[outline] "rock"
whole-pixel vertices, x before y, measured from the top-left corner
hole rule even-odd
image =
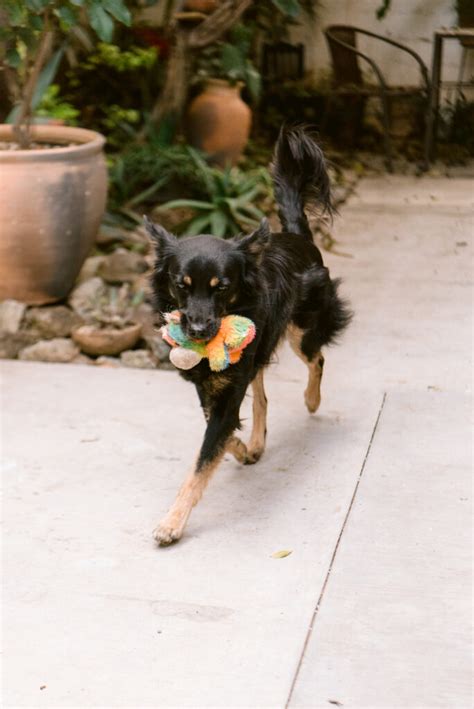
[[[23,303],[12,299],[7,299],[0,303],[0,331],[11,333],[15,333],[19,331],[21,322],[27,306]]]
[[[153,332],[148,334],[144,334],[143,337],[147,345],[155,357],[161,362],[168,362],[169,360],[170,347],[163,339],[161,333],[157,332]]]
[[[76,283],[80,284],[98,275],[98,272],[100,267],[106,258],[105,255],[95,255],[97,256],[92,256],[86,259],[77,278]]]
[[[44,339],[61,338],[70,336],[72,330],[82,324],[83,320],[72,310],[65,305],[56,306],[36,307],[28,309],[25,319],[25,326],[40,338]]]
[[[101,277],[109,283],[132,282],[141,274],[148,270],[148,265],[146,259],[140,255],[122,248],[119,248],[107,256],[101,265],[98,272]]]
[[[91,365],[95,364],[95,360],[92,358],[82,353],[80,353],[74,357],[71,361],[71,364],[80,364]]]
[[[75,312],[82,318],[86,320],[90,317],[92,312],[98,308],[101,300],[105,299],[107,295],[107,287],[103,280],[98,277],[94,277],[78,285],[72,292],[69,297],[69,303]]]
[[[63,363],[70,362],[79,354],[79,348],[70,339],[62,338],[57,338],[50,340],[42,340],[21,350],[18,357],[21,360],[51,362],[61,362]]]
[[[117,243],[123,243],[127,238],[128,232],[121,228],[102,224],[96,238],[96,243],[100,246],[107,247]]]
[[[149,351],[144,349],[137,350],[128,350],[123,352],[120,356],[120,361],[124,366],[145,369],[155,369],[157,365],[157,361]]]
[[[105,356],[99,356],[95,361],[96,366],[111,367],[121,367],[122,365],[120,359],[115,357]]]
[[[140,336],[141,330],[141,324],[133,324],[122,329],[106,328],[100,328],[90,325],[85,325],[80,327],[73,332],[73,339],[83,352],[93,355],[115,355],[134,346]]]
[[[148,271],[138,276],[131,283],[134,299],[141,299],[142,302],[147,300],[150,301],[151,297],[150,274]]]
[[[24,331],[20,331],[16,333],[12,333],[4,331],[0,331],[0,359],[15,359],[23,348],[33,344],[37,338],[31,333]]]
[[[157,316],[154,311],[152,306],[145,302],[143,302],[134,308],[133,313],[133,321],[138,323],[139,321],[142,325],[142,332],[145,332],[149,328],[151,329],[155,326],[154,321]]]
[[[143,252],[149,251],[150,245],[150,240],[144,227],[140,226],[132,231],[125,230],[120,228],[103,224],[96,238],[96,243],[100,246],[105,247],[109,247],[119,243],[125,245],[129,245],[135,248],[139,248]]]

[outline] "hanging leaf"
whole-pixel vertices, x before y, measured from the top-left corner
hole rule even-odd
[[[31,102],[31,111],[34,111],[38,106],[47,90],[55,78],[60,62],[64,53],[64,47],[60,47],[52,56],[41,72],[38,79]],[[16,105],[4,121],[9,124],[14,124],[20,111],[20,106]]]
[[[120,22],[130,27],[131,21],[131,16],[130,12],[122,0],[104,0],[103,6],[107,12]]]
[[[66,6],[62,6],[53,11],[57,15],[67,28],[74,26],[76,23],[76,16],[74,11],[70,7]]]
[[[261,76],[257,69],[253,65],[249,60],[246,64],[245,78],[246,84],[253,101],[257,102],[260,96],[261,90]]]
[[[299,15],[301,8],[298,0],[272,0],[274,6],[281,12],[285,15],[292,17],[295,17]]]
[[[21,58],[19,52],[14,48],[7,51],[5,59],[7,64],[11,67],[16,69],[20,66],[21,62]]]
[[[111,42],[114,25],[112,18],[107,13],[102,6],[102,3],[96,2],[95,0],[88,3],[87,10],[90,22],[92,27],[98,36],[105,42]]]

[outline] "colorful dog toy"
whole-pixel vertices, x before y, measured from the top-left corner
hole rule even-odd
[[[236,315],[230,315],[222,318],[220,328],[217,334],[209,342],[194,340],[187,337],[183,331],[180,323],[181,315],[180,311],[174,311],[165,315],[167,323],[161,329],[164,340],[172,346],[170,357],[171,362],[178,368],[187,370],[195,366],[204,358],[208,358],[210,369],[215,372],[219,372],[227,368],[231,364],[237,363],[240,359],[244,348],[254,339],[256,332],[255,324],[248,318]]]

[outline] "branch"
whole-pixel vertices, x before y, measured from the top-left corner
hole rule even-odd
[[[233,25],[250,5],[253,0],[225,0],[214,13],[210,15],[191,32],[188,39],[188,45],[190,49],[195,49],[204,47],[215,41]]]
[[[14,125],[13,130],[15,137],[22,148],[27,148],[30,142],[29,135],[29,126],[24,124],[28,124],[31,112],[31,103],[40,73],[51,51],[53,44],[54,33],[50,30],[43,30],[35,60],[24,89],[21,101],[19,113]]]

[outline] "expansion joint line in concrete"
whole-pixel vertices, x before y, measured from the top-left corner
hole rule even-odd
[[[356,482],[352,496],[346,513],[333,551],[327,573],[310,622],[296,670],[292,682],[287,700],[285,704],[285,709],[289,707],[302,666],[319,610],[322,603],[329,580],[343,535],[351,512],[372,446],[382,413],[388,394],[384,392],[375,423],[371,435],[361,468]]]

